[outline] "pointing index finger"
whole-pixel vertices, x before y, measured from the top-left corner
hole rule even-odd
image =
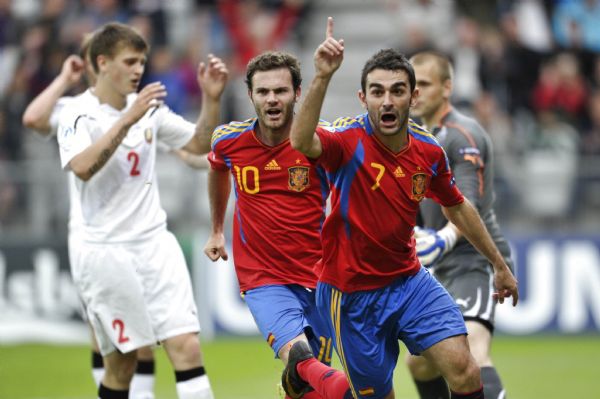
[[[332,17],[328,17],[327,23],[326,38],[327,39],[333,37],[333,19]]]

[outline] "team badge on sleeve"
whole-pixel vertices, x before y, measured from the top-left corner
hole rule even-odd
[[[145,129],[144,134],[145,140],[149,143],[151,143],[153,138],[153,132],[152,128],[148,127],[149,128]]]
[[[425,173],[417,173],[412,175],[412,195],[411,197],[413,200],[420,201],[424,198],[426,190],[426,186],[427,176]]]
[[[300,192],[304,191],[305,189],[309,187],[309,167],[303,166],[296,166],[288,168],[288,188],[293,191]]]

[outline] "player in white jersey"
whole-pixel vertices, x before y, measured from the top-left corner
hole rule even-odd
[[[70,55],[64,62],[60,73],[49,86],[33,99],[24,112],[22,120],[24,126],[49,139],[55,137],[57,132],[59,115],[63,108],[77,102],[86,104],[92,107],[100,104],[92,92],[95,81],[95,74],[89,60],[89,44],[93,34],[88,34],[83,39],[79,55]],[[130,388],[130,399],[154,399],[154,375],[155,365],[153,351],[149,346],[138,349],[137,354],[138,364]],[[79,241],[81,237],[79,230],[82,220],[81,210],[78,199],[72,197],[76,195],[75,182],[75,177],[72,172],[68,172],[68,185],[70,202],[70,207],[68,229],[69,233],[68,238],[69,264],[73,264],[77,258],[75,252],[80,248]],[[92,349],[91,364],[92,376],[98,388],[104,374],[103,360],[92,333]],[[79,82],[84,74],[90,86],[88,90],[76,96],[65,96],[63,95]]]
[[[166,228],[166,215],[160,204],[155,169],[157,141],[171,148],[182,148],[194,154],[203,154],[209,151],[211,133],[218,121],[220,99],[227,77],[227,70],[220,60],[213,57],[207,65],[199,67],[198,80],[203,90],[202,110],[196,125],[191,124],[161,104],[166,94],[163,84],[152,83],[142,89],[138,95],[128,96],[136,91],[144,68],[147,46],[144,40],[128,26],[112,23],[106,25],[95,34],[90,47],[90,57],[98,78],[94,93],[100,104],[93,108],[78,103],[63,110],[59,119],[58,137],[62,166],[76,175],[77,198],[82,210],[82,247],[74,264],[73,279],[83,299],[103,357],[106,371],[99,389],[99,398],[127,398],[129,385],[135,366],[135,349],[161,341],[175,370],[178,398],[213,398],[212,392],[203,366],[197,333],[199,328],[189,275],[182,252],[175,238]]]

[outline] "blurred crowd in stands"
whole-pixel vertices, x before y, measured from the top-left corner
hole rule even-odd
[[[379,7],[390,19],[389,36],[371,46],[393,45],[408,55],[422,49],[433,48],[451,55],[455,68],[454,104],[477,118],[490,134],[495,144],[500,217],[509,217],[515,208],[555,225],[569,218],[586,218],[600,210],[600,104],[600,0],[499,0],[495,1],[447,0],[170,0],[0,0],[0,233],[12,223],[19,223],[19,212],[33,203],[26,198],[33,195],[23,182],[24,169],[45,154],[59,170],[56,146],[31,139],[33,135],[22,127],[21,116],[27,104],[57,76],[66,57],[77,52],[82,35],[109,21],[119,21],[137,27],[151,44],[144,82],[160,80],[168,87],[168,106],[195,121],[200,105],[200,95],[195,76],[197,63],[210,51],[225,59],[234,75],[241,79],[248,60],[263,50],[294,47],[295,51],[313,51],[315,46],[306,44],[312,30],[322,26],[313,22],[323,4],[331,2],[343,7]],[[241,119],[250,115],[239,115],[238,104],[245,93],[230,93],[225,101],[224,120]],[[356,27],[357,32],[370,29],[366,19],[364,25]],[[75,94],[85,89],[83,83],[70,94]]]

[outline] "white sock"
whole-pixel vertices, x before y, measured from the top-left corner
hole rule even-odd
[[[99,387],[103,377],[105,371],[104,368],[92,368],[92,375],[97,388],[98,387]]]
[[[155,381],[154,374],[143,374],[135,373],[130,386],[130,390],[129,399],[154,399],[154,383]]]
[[[185,381],[181,381],[176,383],[176,388],[179,399],[214,399],[214,397],[207,374],[202,376],[193,378]]]

